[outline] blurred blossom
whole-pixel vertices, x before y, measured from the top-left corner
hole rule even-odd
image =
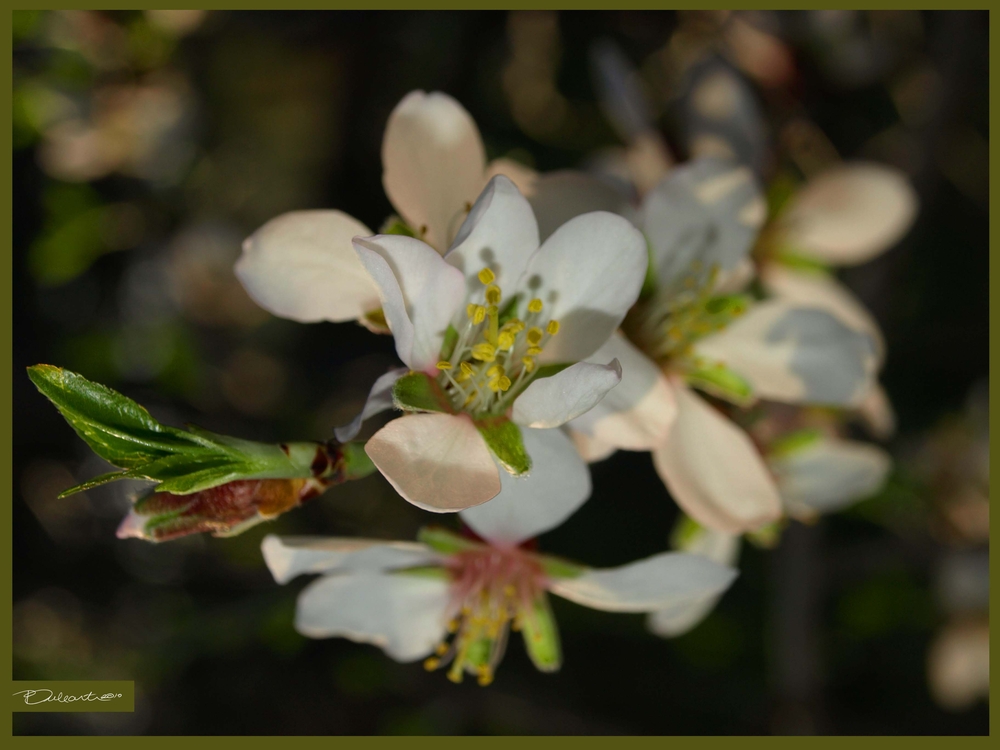
[[[968,710],[979,700],[989,700],[989,665],[990,637],[988,623],[983,619],[949,624],[939,634],[932,645],[928,657],[928,677],[932,696],[939,705],[951,711]]]
[[[29,464],[21,474],[21,490],[25,501],[45,531],[58,544],[70,544],[86,542],[98,535],[93,522],[93,510],[87,494],[83,492],[64,498],[58,498],[58,494],[77,483],[74,476],[63,463],[42,459]]]
[[[63,589],[46,588],[14,603],[13,618],[13,650],[15,658],[37,663],[80,677],[93,678],[86,671],[94,652],[94,644],[86,632],[85,614],[83,606],[75,595]]]
[[[145,14],[150,23],[164,30],[179,36],[191,33],[201,26],[209,12],[204,10],[144,10]]]

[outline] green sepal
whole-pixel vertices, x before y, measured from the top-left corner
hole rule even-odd
[[[767,524],[749,533],[745,534],[745,538],[750,542],[759,548],[768,549],[774,548],[780,540],[781,535],[787,525],[787,519],[783,518]]]
[[[459,334],[453,325],[449,324],[445,332],[442,345],[440,352],[440,359],[444,361],[450,360],[456,346]]]
[[[423,527],[418,531],[417,540],[439,553],[445,555],[452,555],[462,552],[482,549],[483,545],[449,530],[436,526],[434,527]]]
[[[343,479],[348,480],[361,479],[375,472],[376,468],[364,448],[364,442],[354,441],[339,445],[342,461]]]
[[[768,206],[768,216],[772,220],[781,214],[789,204],[789,200],[793,197],[798,190],[801,181],[792,174],[786,170],[780,172],[771,180],[767,190],[766,198]]]
[[[543,593],[533,601],[529,609],[521,614],[520,622],[522,635],[527,653],[537,669],[543,672],[553,672],[561,667],[561,649],[558,628],[549,604],[547,595]]]
[[[549,364],[540,366],[537,370],[532,380],[544,378],[553,376],[573,365],[575,363],[558,363],[556,364]]]
[[[390,215],[383,224],[380,230],[380,234],[399,235],[418,238],[418,234],[397,215]]]
[[[532,465],[530,457],[525,449],[521,432],[518,426],[505,417],[495,417],[475,421],[476,427],[495,456],[509,473],[516,476],[525,474],[530,470]]]
[[[658,282],[651,244],[648,238],[644,238],[646,242],[647,256],[647,267],[643,283],[639,294],[638,301],[645,301],[652,297],[657,292]]]
[[[670,545],[672,549],[679,550],[689,550],[692,546],[705,531],[703,527],[686,514],[681,514],[674,526],[670,535]]]
[[[438,580],[450,580],[450,576],[448,570],[439,566],[427,565],[429,566],[420,566],[393,570],[389,572],[394,575],[403,575]]]
[[[688,384],[711,395],[742,407],[751,406],[755,400],[752,388],[748,382],[735,372],[721,363],[713,363],[706,366],[693,365],[685,370],[684,375]]]
[[[518,306],[522,296],[519,292],[513,295],[504,305],[498,314],[498,325],[502,326],[512,319],[516,317],[518,310]]]
[[[61,500],[78,492],[85,491],[115,481],[128,478],[128,472],[124,470],[123,471],[111,472],[97,476],[85,482],[62,491],[56,498]]]
[[[393,387],[393,398],[396,408],[406,411],[438,412],[455,413],[445,393],[437,382],[424,373],[420,372],[411,372],[397,380]]]
[[[537,555],[536,558],[546,576],[550,579],[567,579],[576,578],[587,572],[588,568],[561,558],[547,555]]]
[[[780,458],[796,452],[819,441],[822,436],[822,432],[816,429],[806,428],[791,432],[781,436],[771,443],[768,453],[770,458]]]
[[[816,274],[830,274],[830,270],[829,266],[820,261],[801,254],[790,248],[781,248],[775,252],[773,256],[774,260],[785,266],[795,270],[809,272]]]

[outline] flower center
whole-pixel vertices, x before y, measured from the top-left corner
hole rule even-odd
[[[509,630],[521,631],[525,616],[529,618],[537,600],[544,595],[546,578],[538,561],[518,548],[504,549],[484,547],[450,555],[446,564],[452,580],[452,596],[448,612],[449,619],[448,634],[437,648],[436,654],[424,662],[425,668],[432,670],[451,664],[447,676],[453,682],[460,682],[465,672],[475,674],[481,686],[492,682],[495,670],[505,651]]]
[[[482,303],[470,302],[467,306],[465,320],[448,357],[437,363],[438,381],[455,408],[475,414],[502,412],[531,379],[537,368],[537,358],[551,337],[559,333],[560,323],[556,320],[544,320],[542,299],[534,298],[528,302],[524,319],[514,317],[519,298],[515,295],[505,304],[500,286],[494,284],[495,274],[488,267],[478,273],[478,279],[484,285]]]

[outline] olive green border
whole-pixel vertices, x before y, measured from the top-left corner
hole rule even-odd
[[[523,9],[703,9],[714,6],[701,2],[665,2],[654,0],[628,0],[616,3],[573,0],[478,2],[471,0],[392,2],[373,0],[365,2],[343,0],[339,2],[286,4],[280,9]],[[0,270],[0,289],[7,302],[3,306],[6,367],[0,372],[0,382],[7,396],[0,405],[3,428],[2,476],[7,477],[0,499],[7,510],[2,516],[10,551],[13,535],[11,512],[13,497],[12,457],[13,435],[12,415],[13,377],[26,377],[12,371],[12,243],[8,240],[8,262]],[[368,737],[332,738],[296,737],[295,745],[329,748],[348,747],[422,747],[467,744],[468,738],[414,738]],[[671,740],[655,737],[634,737],[613,740],[599,737],[534,737],[518,739],[519,746],[540,747],[604,748],[612,742],[617,746],[663,748]],[[842,746],[844,738],[706,738],[678,738],[685,746],[712,747],[721,744],[762,747],[794,743],[812,748]],[[852,747],[937,747],[946,743],[985,747],[988,738],[851,738]],[[890,2],[865,3],[835,2],[798,3],[776,2],[762,6],[771,9],[833,8],[858,9],[942,9],[943,3],[912,3]],[[39,747],[70,745],[95,749],[136,744],[134,738],[98,737],[59,738],[16,737],[17,745]],[[3,58],[7,116],[1,120],[6,141],[11,143],[12,59],[12,19],[10,11],[0,13],[0,36],[8,53]],[[7,597],[0,633],[8,647],[4,652],[5,670],[12,676],[12,654],[10,650],[12,631],[12,554],[2,555],[3,569],[0,580]],[[997,21],[990,13],[990,136],[997,135],[997,108],[994,92],[999,67],[993,54],[997,44]],[[205,2],[197,4],[204,9],[269,9],[274,5],[258,1],[241,3]],[[991,212],[999,209],[997,170],[998,155],[994,149],[990,156]],[[103,9],[154,8],[188,3],[105,2],[97,4]],[[94,8],[94,3],[19,3],[17,9]],[[137,741],[146,747],[176,746],[177,737],[144,737]],[[991,332],[990,341],[991,391],[1000,358],[1000,351]],[[245,737],[236,739],[241,747],[270,745],[267,737]],[[990,2],[963,2],[947,9],[990,9]],[[471,741],[498,747],[508,739],[502,737],[482,737]],[[217,745],[217,737],[184,739],[195,746]],[[4,212],[5,236],[12,237],[12,207]],[[994,265],[990,272],[990,294],[998,288],[999,267]],[[758,3],[727,3],[722,7],[746,9],[762,8]],[[990,415],[991,428],[1000,426],[1000,407],[993,406]],[[12,151],[6,148],[2,154],[7,173],[12,175]],[[1000,580],[1000,563],[991,562],[991,581]],[[5,181],[2,188],[10,207],[14,186]],[[5,729],[0,735],[12,735],[12,719],[4,715]],[[996,243],[991,236],[991,259],[996,256]],[[991,468],[1000,468],[991,451]],[[997,318],[991,305],[990,323]],[[990,707],[991,724],[996,716]]]

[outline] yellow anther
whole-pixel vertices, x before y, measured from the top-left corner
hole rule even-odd
[[[499,365],[494,365],[487,370],[486,375],[491,378],[504,374],[504,368]]]
[[[467,396],[463,404],[463,408],[467,407],[472,403],[476,396],[476,391]]]
[[[506,392],[510,388],[512,383],[509,377],[504,375],[499,378],[499,387],[501,391]]]
[[[452,369],[452,364],[448,361],[439,361],[436,366],[438,370],[442,370],[443,371]]]
[[[498,338],[498,348],[501,350],[508,350],[513,347],[515,340],[515,334],[509,331],[500,331]]]
[[[494,393],[500,392],[501,388],[501,378],[497,377],[489,381],[488,386]]]
[[[451,681],[456,684],[461,683],[462,679],[462,675],[461,671],[456,671],[454,668],[447,673],[447,678]]]
[[[526,372],[531,373],[535,368],[535,360],[528,356],[522,357],[522,364]]]
[[[460,366],[461,373],[467,377],[471,377],[474,373],[474,370],[471,365],[467,362],[462,362]]]
[[[496,278],[494,272],[488,268],[484,268],[478,273],[478,277],[482,284],[487,285],[491,284]]]
[[[428,671],[433,671],[440,666],[440,659],[433,657],[429,657],[431,658],[426,659],[423,664],[425,669]]]
[[[498,305],[502,297],[500,288],[495,285],[491,285],[486,288],[485,295],[486,302],[490,305]]]
[[[503,592],[507,597],[512,598],[516,595],[516,588],[511,584],[509,584],[504,587]]]
[[[448,652],[450,646],[445,642],[443,642],[438,645],[436,649],[436,653],[440,656],[442,656]]]
[[[469,303],[467,306],[467,317],[476,325],[482,323],[486,316],[486,308],[475,303]]]
[[[504,324],[503,329],[507,330],[516,335],[525,329],[525,323],[517,318],[514,318]]]
[[[481,669],[477,679],[480,686],[485,686],[489,685],[493,680],[492,671],[485,667]]]
[[[533,298],[528,304],[528,311],[532,313],[537,313],[541,312],[543,308],[543,304],[542,300],[538,298]]]
[[[448,632],[453,633],[457,632],[458,628],[459,628],[460,622],[457,618],[451,620],[448,624],[447,628]]]
[[[531,327],[526,334],[526,338],[529,344],[534,347],[540,343],[544,333],[540,327]]]
[[[542,352],[542,348],[537,346],[533,346],[528,348],[527,355],[532,356],[537,356]]]
[[[496,355],[496,348],[491,344],[487,342],[483,342],[473,346],[471,352],[474,359],[485,362],[494,362]]]
[[[560,329],[560,325],[559,321],[555,320],[550,320],[546,328],[546,329],[549,334],[554,336],[558,333]]]
[[[486,314],[492,318],[497,317],[499,311],[497,305],[489,305],[486,309]]]

